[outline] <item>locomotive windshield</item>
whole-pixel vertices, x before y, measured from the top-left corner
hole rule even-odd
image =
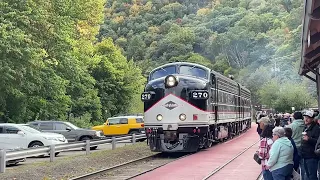
[[[171,66],[162,67],[154,71],[150,76],[150,80],[159,79],[157,78],[165,77],[172,74],[180,74],[192,76],[200,78],[208,79],[208,71],[200,67],[189,65],[183,65],[179,66],[173,65]],[[179,70],[176,69],[179,67]]]
[[[171,74],[176,74],[176,66],[166,66],[168,67],[164,67],[157,70],[153,72],[150,76],[150,80],[152,80],[167,76]]]
[[[202,78],[206,79],[208,78],[208,74],[207,71],[201,68],[195,66],[183,65],[181,67],[180,65],[179,74],[181,74],[188,75]]]

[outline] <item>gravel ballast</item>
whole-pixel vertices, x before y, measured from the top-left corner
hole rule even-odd
[[[91,172],[123,163],[140,158],[156,154],[156,153],[150,151],[149,147],[147,146],[145,142],[137,143],[136,144],[117,148],[114,150],[108,150],[97,152],[93,152],[89,155],[83,155],[71,156],[51,162],[48,161],[44,162],[38,162],[31,164],[22,165],[15,167],[12,169],[7,169],[5,173],[0,174],[0,179],[3,180],[66,180],[70,178],[79,176]]]

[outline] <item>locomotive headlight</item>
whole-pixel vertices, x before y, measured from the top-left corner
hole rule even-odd
[[[174,86],[175,82],[175,78],[173,76],[169,76],[167,80],[167,85],[170,86]]]
[[[165,79],[165,83],[166,87],[172,87],[177,85],[178,81],[178,80],[175,76],[171,75],[167,76]]]
[[[180,114],[179,117],[180,120],[182,121],[186,120],[186,115],[184,114]]]
[[[156,117],[157,120],[160,121],[164,118],[163,117],[161,114],[158,114]]]

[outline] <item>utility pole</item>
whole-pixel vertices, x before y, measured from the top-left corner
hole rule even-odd
[[[277,79],[277,72],[280,72],[280,68],[277,67],[277,64],[275,60],[274,62],[274,68],[271,68],[271,71],[274,72],[275,72],[275,79]]]

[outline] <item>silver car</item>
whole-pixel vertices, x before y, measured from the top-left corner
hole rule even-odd
[[[52,132],[61,134],[65,136],[69,143],[70,142],[81,141],[91,140],[95,140],[104,139],[105,138],[102,131],[98,131],[89,129],[86,129],[80,128],[69,122],[61,121],[35,121],[27,123],[38,128],[42,131],[45,132]],[[93,146],[89,149],[93,150],[97,148],[99,146]]]

